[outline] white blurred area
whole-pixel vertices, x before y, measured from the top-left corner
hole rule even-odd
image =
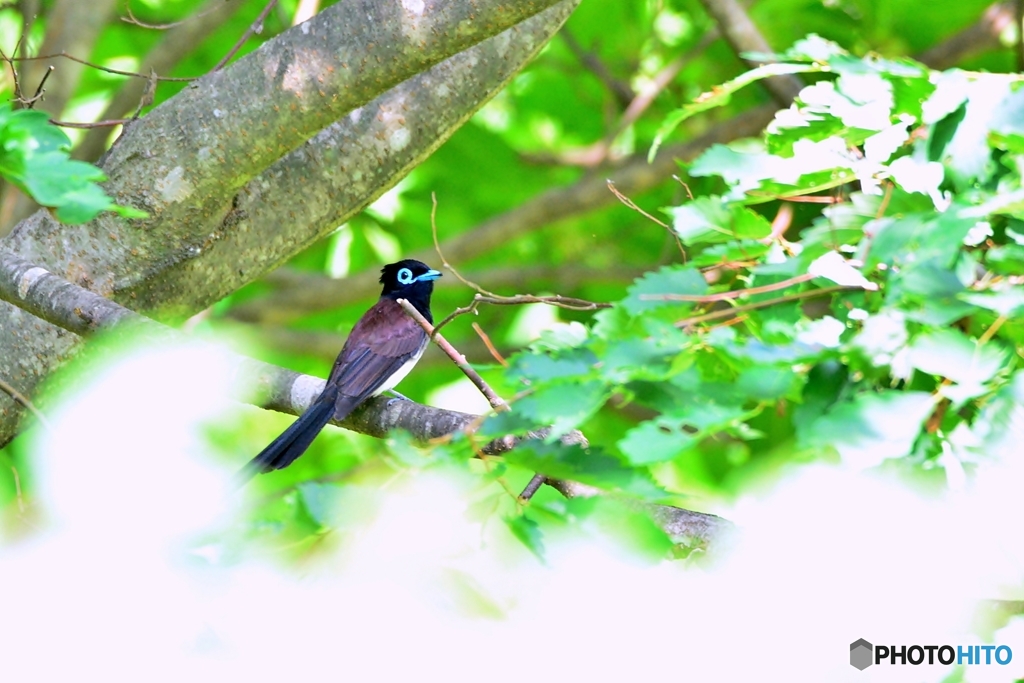
[[[589,527],[547,540],[547,564],[540,564],[496,518],[482,525],[466,513],[482,484],[463,472],[426,472],[401,478],[374,494],[373,511],[338,521],[348,540],[333,558],[286,570],[261,562],[219,563],[218,554],[198,539],[229,524],[242,505],[202,438],[202,423],[231,419],[224,359],[206,348],[143,353],[112,368],[53,415],[54,429],[33,448],[51,528],[33,541],[0,549],[0,673],[3,681],[265,681],[297,680],[594,681],[655,680],[731,681],[942,681],[952,670],[942,666],[874,666],[861,673],[848,664],[850,642],[862,637],[876,644],[966,644],[982,642],[969,631],[977,598],[1023,599],[1024,550],[1021,458],[990,464],[956,493],[930,500],[870,474],[811,467],[721,513],[741,526],[742,533],[728,557],[704,564],[641,562]],[[1024,676],[1024,620],[1018,618],[993,638],[1015,651],[1011,666],[972,667],[967,682],[1008,681]]]

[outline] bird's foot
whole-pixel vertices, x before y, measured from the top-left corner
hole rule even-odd
[[[411,401],[411,399],[396,391],[392,389],[387,392],[391,394],[394,397],[388,401],[387,406],[389,407],[396,401],[402,400],[407,401]]]

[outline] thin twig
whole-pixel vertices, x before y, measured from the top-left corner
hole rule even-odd
[[[586,51],[575,39],[568,29],[564,28],[559,34],[569,48],[579,60],[581,64],[595,75],[624,106],[634,99],[635,94],[627,82],[615,77],[601,60],[595,55]]]
[[[476,283],[468,280],[459,273],[447,260],[440,246],[436,222],[436,213],[438,204],[435,192],[431,192],[431,197],[432,201],[431,218],[432,239],[434,244],[435,250],[442,263],[442,265],[464,284],[478,292],[492,296],[498,296],[486,290]]]
[[[15,67],[14,62],[14,58],[8,57],[4,51],[0,49],[0,60],[9,65],[11,69],[14,89],[15,100],[20,101],[23,99],[18,71]],[[19,47],[21,43],[21,37],[19,37],[18,43]],[[16,46],[15,53],[17,52],[18,46]]]
[[[504,358],[497,350],[491,341],[489,337],[477,322],[472,322],[472,327],[484,344],[492,356],[498,363],[504,367],[509,367],[509,363]]]
[[[998,331],[1007,320],[1007,316],[1001,315],[978,337],[978,347],[982,346],[990,340]]]
[[[24,514],[26,509],[20,480],[20,476],[16,467],[12,465],[11,469],[15,486],[16,499],[17,501],[20,513]]]
[[[50,65],[47,69],[40,81],[40,82],[33,97],[28,100],[23,102],[28,109],[32,109],[35,103],[42,97],[44,90],[43,90],[46,82],[55,69],[54,65]]]
[[[807,273],[772,284],[704,295],[670,294],[639,294],[639,300],[678,301],[701,303],[709,303],[733,299],[775,291],[787,288],[793,285],[809,281],[817,276]]]
[[[518,495],[518,500],[522,503],[528,502],[545,482],[547,478],[541,474],[535,474],[524,488],[522,492]]]
[[[135,72],[125,71],[103,66],[74,56],[62,51],[62,52],[52,54],[28,57],[19,57],[9,58],[13,61],[31,61],[51,59],[64,58],[107,73],[137,78],[149,79],[150,76]],[[195,80],[200,77],[177,77],[157,76],[158,80],[170,82],[189,82]]]
[[[771,231],[769,235],[761,240],[761,243],[769,245],[777,240],[781,239],[791,225],[793,214],[793,208],[791,204],[787,202],[782,202],[771,225]]]
[[[447,260],[440,246],[436,223],[436,213],[437,205],[436,194],[432,192],[432,203],[431,220],[432,236],[436,252],[444,267],[463,283],[477,292],[469,306],[458,308],[450,314],[434,327],[434,333],[459,316],[471,312],[476,313],[479,304],[484,303],[499,305],[518,305],[540,303],[577,311],[597,310],[612,307],[610,303],[593,302],[581,299],[559,295],[545,296],[526,295],[504,296],[489,291],[462,276]]]
[[[0,378],[0,389],[7,393],[17,402],[33,413],[33,414],[46,429],[50,429],[51,425],[42,412],[36,408],[30,400],[2,378]]]
[[[615,186],[614,182],[609,178],[606,182],[608,188],[615,197],[622,203],[629,208],[637,212],[668,231],[668,232],[674,239],[684,261],[687,261],[687,255],[683,244],[678,234],[666,223],[658,219],[641,208],[634,202],[619,191]]]
[[[471,367],[465,357],[460,353],[443,337],[435,332],[434,326],[421,315],[410,302],[404,299],[396,300],[403,308],[427,333],[438,347],[444,351],[475,386],[480,390],[494,410],[499,411],[508,410],[508,404],[498,396],[476,371]]]
[[[148,24],[136,18],[131,10],[130,5],[126,4],[127,17],[120,17],[120,21],[130,24],[138,26],[145,29],[154,30],[168,30],[182,25],[216,11],[220,8],[214,7],[198,13],[190,15],[181,20],[164,24]]]
[[[1024,0],[1016,0],[1015,5],[1016,46],[1016,70],[1019,72],[1024,72]]]
[[[263,31],[265,19],[277,4],[279,0],[270,0],[255,20],[243,34],[231,49],[210,71],[215,72],[223,68],[232,57],[240,50],[253,34],[259,34]]]
[[[716,311],[689,317],[676,322],[675,326],[681,328],[707,321],[731,317],[747,311],[755,310],[775,305],[818,296],[822,296],[845,290],[858,289],[857,287],[839,285],[835,286],[795,293],[793,294]]]
[[[77,122],[61,121],[53,119],[48,120],[51,124],[62,127],[78,129],[88,129],[104,127],[111,127],[125,124],[133,120],[129,118],[121,118],[91,122]]]

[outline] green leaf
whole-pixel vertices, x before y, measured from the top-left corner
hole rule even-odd
[[[803,445],[815,447],[829,446],[835,449],[846,462],[857,467],[872,467],[881,464],[885,459],[901,457],[910,453],[923,423],[933,408],[934,400],[931,394],[926,392],[886,390],[876,393],[861,393],[849,401],[837,404],[826,414],[797,429]]]
[[[664,415],[644,423],[629,431],[624,439],[619,442],[619,447],[633,465],[645,465],[672,459],[693,446],[703,438],[736,425],[737,421],[747,413],[740,406],[719,404],[707,401],[693,402],[671,415]]]
[[[761,215],[740,205],[724,203],[720,198],[709,197],[697,199],[677,207],[664,209],[673,218],[673,229],[683,242],[689,246],[706,243],[717,243],[731,240],[762,239],[771,233],[770,223]]]
[[[1021,315],[1024,311],[1024,287],[1018,286],[1010,286],[1003,289],[961,294],[959,298],[978,307],[993,311],[1002,316],[1008,317]]]
[[[338,492],[338,486],[314,482],[301,482],[297,487],[302,507],[312,520],[320,527],[324,528],[332,526],[335,512]]]
[[[823,69],[818,64],[768,63],[751,70],[709,92],[703,94],[692,103],[674,111],[667,116],[658,130],[648,156],[648,161],[652,161],[664,139],[674,131],[682,122],[699,113],[728,103],[733,93],[750,84],[772,76],[817,72]]]
[[[909,347],[908,361],[912,367],[925,373],[944,377],[962,386],[955,392],[958,402],[979,395],[985,391],[983,384],[994,377],[1006,360],[1006,354],[994,344],[979,345],[955,329],[938,329],[929,331],[916,337]]]
[[[505,522],[514,536],[520,541],[541,561],[545,561],[545,549],[543,541],[543,534],[538,523],[523,513],[519,515],[505,518]]]
[[[567,446],[559,442],[549,443],[533,440],[527,440],[505,455],[508,461],[550,477],[574,481],[613,491],[618,491],[643,498],[658,499],[665,497],[665,492],[655,484],[646,471],[628,466],[617,458],[594,446],[584,449],[577,445]]]
[[[548,381],[573,377],[582,377],[590,374],[594,365],[598,360],[591,350],[585,349],[575,349],[570,351],[551,355],[542,353],[522,354],[517,354],[512,361],[508,374],[512,378],[534,381]]]
[[[744,370],[737,379],[736,386],[739,391],[755,400],[774,400],[782,398],[795,398],[804,381],[804,376],[788,367],[756,366]]]
[[[703,276],[696,268],[689,266],[666,266],[653,273],[649,273],[637,280],[628,290],[628,297],[621,302],[624,309],[634,316],[660,307],[671,306],[684,310],[691,308],[693,304],[665,299],[662,295],[704,295],[707,290],[707,283]]]
[[[146,213],[133,208],[116,205],[97,183],[105,180],[104,174],[93,165],[69,158],[70,141],[64,132],[51,124],[46,113],[30,110],[10,111],[10,103],[2,103],[0,109],[0,173],[42,205],[56,209],[56,218],[67,223],[80,223],[90,220],[103,211],[115,211],[128,218],[146,217]]]
[[[603,382],[593,380],[579,383],[563,382],[541,386],[535,391],[517,401],[513,406],[513,411],[539,423],[551,423],[553,437],[563,434],[576,427],[600,408],[608,396],[608,391]]]
[[[646,465],[671,460],[698,443],[699,439],[683,430],[684,423],[677,419],[659,417],[645,422],[630,430],[617,445],[632,465]]]

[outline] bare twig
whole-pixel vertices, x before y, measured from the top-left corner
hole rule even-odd
[[[475,386],[480,390],[494,410],[499,411],[508,410],[508,404],[496,394],[493,390],[469,364],[463,355],[458,352],[445,338],[436,333],[434,326],[421,315],[414,306],[404,299],[397,299],[398,302],[403,308],[427,333],[438,347],[444,351]]]
[[[504,367],[509,367],[509,363],[505,359],[494,346],[489,337],[477,322],[473,322],[472,327],[484,344],[492,356],[498,363]]]
[[[205,0],[205,4],[191,16],[204,18],[197,22],[185,20],[164,33],[157,44],[147,53],[137,68],[140,74],[150,74],[145,83],[137,78],[128,79],[121,85],[97,119],[108,120],[123,117],[134,111],[134,118],[138,118],[142,108],[151,104],[157,87],[160,82],[159,74],[168,73],[199,45],[243,7],[244,3],[237,0]],[[99,128],[86,133],[72,153],[75,158],[90,161],[98,159],[106,148],[109,138],[109,131]]]
[[[613,181],[609,179],[607,183],[608,188],[619,201],[629,208],[639,213],[653,222],[665,229],[674,240],[683,258],[684,262],[687,260],[687,255],[683,244],[678,234],[666,223],[658,219],[641,208],[630,199],[617,190]]]
[[[210,70],[214,72],[218,71],[226,65],[244,45],[252,35],[262,33],[265,19],[277,4],[279,0],[270,0],[255,20],[226,55]]]
[[[62,51],[58,53],[29,57],[15,57],[10,59],[13,61],[35,61],[59,58],[63,58],[106,73],[136,78],[148,79],[151,77],[144,74],[116,69],[91,62]],[[157,80],[171,82],[189,82],[195,80],[199,77],[173,77],[159,76]]]
[[[463,283],[477,292],[469,306],[458,308],[441,321],[434,329],[434,334],[458,316],[471,312],[475,313],[482,302],[498,305],[518,305],[540,303],[578,311],[585,311],[611,307],[611,304],[595,302],[560,295],[544,296],[527,295],[507,296],[498,295],[483,288],[478,284],[463,277],[447,260],[439,243],[435,218],[437,206],[436,195],[432,193],[432,201],[431,224],[433,241],[436,252],[444,267]]]
[[[32,98],[25,100],[22,102],[27,108],[31,109],[34,105],[42,96],[44,92],[44,87],[46,82],[55,69],[55,66],[50,65],[45,72]]]
[[[773,242],[781,239],[791,225],[793,214],[793,208],[791,203],[785,202],[781,202],[775,217],[772,222],[770,234],[761,240],[762,243],[769,245]]]
[[[546,477],[541,474],[535,474],[524,488],[522,492],[518,495],[518,500],[523,503],[528,502],[539,489],[546,481]]]
[[[743,57],[743,53],[755,53],[770,54],[773,50],[750,18],[746,10],[738,0],[701,0],[702,6],[717,23],[722,34],[737,55],[749,66],[754,66],[754,62]],[[789,106],[804,84],[793,75],[769,77],[762,82],[776,101],[783,106]]]
[[[1004,315],[1000,315],[979,337],[977,343],[979,347],[991,340],[1001,327],[1006,323],[1008,318]]]
[[[0,378],[0,390],[2,390],[27,409],[33,413],[33,414],[46,429],[50,429],[50,424],[43,413],[25,396],[22,394],[10,384],[2,378]]]
[[[799,292],[789,295],[701,314],[689,317],[676,322],[675,326],[681,328],[690,326],[706,321],[732,317],[745,312],[773,306],[779,304],[820,296],[828,295],[840,291],[860,289],[856,287],[838,285],[835,286]]]
[[[110,127],[126,124],[134,119],[131,118],[121,118],[119,119],[104,120],[92,122],[73,122],[50,119],[51,124],[62,127],[78,129],[88,129]]]
[[[987,8],[977,22],[921,54],[916,58],[934,69],[945,69],[955,65],[964,59],[980,52],[999,47],[1001,34],[1015,21],[1014,4],[1008,1],[994,3]]]
[[[581,46],[568,29],[563,29],[559,34],[569,48],[580,61],[582,65],[594,74],[608,89],[622,105],[626,105],[634,99],[634,93],[628,83],[615,77],[601,60],[595,54],[588,52]]]
[[[120,17],[121,21],[130,24],[138,26],[145,29],[162,31],[172,29],[183,25],[189,22],[203,17],[219,9],[216,7],[211,7],[188,16],[179,21],[162,24],[150,24],[143,22],[135,17],[129,4],[126,4],[126,8],[127,17]],[[221,4],[232,0],[220,0]]]
[[[701,303],[710,303],[728,300],[780,290],[813,279],[815,275],[807,273],[775,283],[758,287],[753,287],[716,293],[715,294],[701,295],[674,294],[670,293],[662,294],[639,294],[639,300],[652,300],[679,301]]]
[[[590,311],[611,308],[614,304],[601,302],[595,302],[558,295],[545,296],[523,295],[510,296],[488,295],[476,293],[470,305],[456,309],[436,325],[435,329],[439,330],[456,318],[467,313],[476,313],[480,304],[505,305],[519,305],[539,303],[576,311]]]

